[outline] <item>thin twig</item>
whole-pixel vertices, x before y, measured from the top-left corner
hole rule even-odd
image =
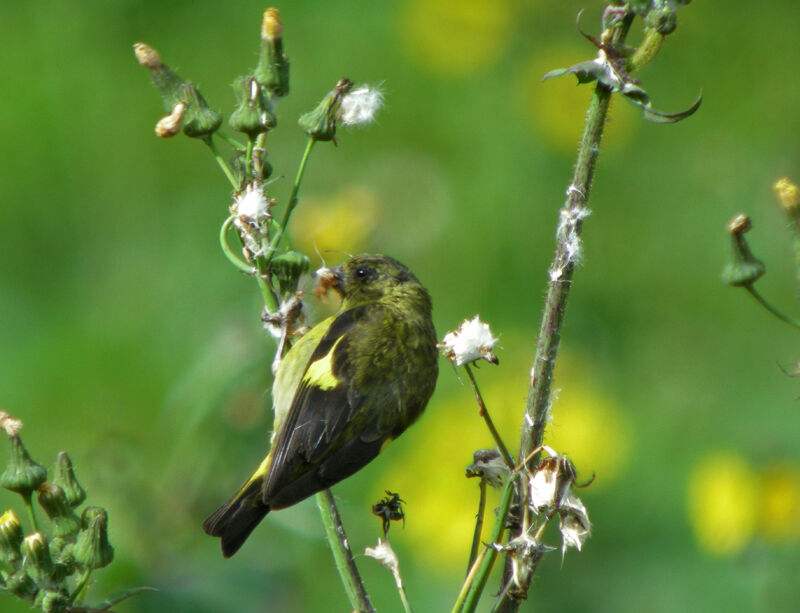
[[[463,364],[469,379],[479,407],[479,414],[484,420],[504,460],[510,471],[514,471],[514,460],[503,441],[492,420],[487,409],[476,381],[469,364]]]
[[[753,285],[746,285],[745,288],[763,307],[780,320],[796,328],[800,329],[800,322],[784,314],[765,300],[762,295],[757,291]]]
[[[467,573],[469,573],[478,554],[478,550],[480,546],[486,506],[487,494],[487,481],[481,477],[479,484],[479,491],[480,489],[478,511],[476,517],[476,523],[468,563]]]
[[[335,562],[350,603],[354,610],[359,613],[374,613],[374,610],[355,564],[342,522],[331,491],[327,489],[315,494],[328,541],[331,547]]]

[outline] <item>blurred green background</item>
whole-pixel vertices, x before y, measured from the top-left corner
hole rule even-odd
[[[107,506],[117,561],[99,573],[89,601],[137,584],[159,588],[117,607],[119,611],[255,612],[348,611],[312,501],[269,516],[237,556],[226,562],[199,523],[237,488],[263,455],[271,422],[268,368],[273,345],[260,329],[258,288],[229,265],[218,248],[217,233],[231,199],[227,182],[201,144],[182,137],[162,142],[152,132],[163,110],[147,73],[133,59],[131,43],[147,41],[184,77],[197,83],[213,107],[232,110],[231,81],[254,66],[263,4],[252,2],[43,1],[4,4],[1,12],[0,206],[0,406],[26,422],[23,437],[34,458],[48,466],[62,448],[70,452],[92,503]],[[595,528],[583,552],[545,558],[522,611],[791,611],[800,603],[800,386],[779,369],[800,359],[797,333],[718,280],[728,254],[727,220],[740,210],[753,216],[752,246],[769,268],[759,288],[786,311],[798,309],[788,221],[776,205],[770,185],[783,174],[800,181],[799,4],[790,0],[763,3],[710,0],[684,8],[660,56],[639,75],[658,108],[673,112],[688,107],[702,88],[705,101],[696,116],[674,126],[649,125],[627,102],[614,102],[585,225],[585,264],[576,275],[564,332],[550,440],[596,482],[582,493]],[[582,28],[597,33],[602,2],[493,0],[295,1],[280,4],[292,69],[292,94],[279,105],[279,127],[268,140],[275,173],[292,177],[305,140],[294,122],[342,76],[383,86],[388,102],[375,127],[340,133],[340,145],[315,148],[291,233],[304,248],[386,252],[408,264],[431,290],[439,336],[478,312],[501,338],[500,365],[477,373],[489,406],[511,446],[516,446],[555,227],[590,91],[567,78],[540,83],[543,73],[593,57],[594,49],[575,31],[574,16],[583,7]],[[424,418],[368,468],[334,489],[355,551],[375,543],[381,525],[368,509],[388,488],[406,499],[406,528],[392,527],[391,536],[415,611],[448,611],[463,578],[478,487],[462,475],[475,449],[492,445],[467,389],[443,362],[438,388]],[[363,556],[358,561],[379,611],[400,611],[390,574]],[[270,189],[284,203],[291,182],[281,179]],[[4,597],[2,611],[27,611],[28,606]],[[2,492],[0,505],[22,510],[16,497]]]

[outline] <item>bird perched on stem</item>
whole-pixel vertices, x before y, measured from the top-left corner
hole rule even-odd
[[[379,255],[359,255],[328,271],[323,285],[334,289],[343,297],[339,313],[319,323],[295,343],[278,367],[273,387],[274,429],[271,448],[265,459],[232,498],[204,521],[203,528],[209,535],[220,537],[224,557],[232,556],[269,511],[286,508],[348,477],[366,465],[420,416],[434,389],[438,372],[435,330],[431,318],[432,305],[428,292],[405,266],[390,257]]]

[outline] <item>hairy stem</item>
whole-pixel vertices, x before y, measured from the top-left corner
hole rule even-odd
[[[355,612],[362,613],[374,613],[374,610],[355,564],[346,534],[331,491],[327,489],[315,495],[321,515],[327,538],[331,547],[336,565],[349,600]]]
[[[530,453],[542,444],[551,398],[552,381],[568,299],[576,262],[576,247],[579,243],[584,219],[588,212],[585,207],[588,199],[612,93],[607,86],[597,83],[587,114],[572,179],[566,191],[566,199],[560,212],[560,219],[556,235],[556,249],[549,272],[549,276],[523,421],[519,453],[520,462],[528,461],[528,466],[535,466],[539,455]],[[612,45],[622,45],[634,17],[630,14],[612,26],[610,41]],[[506,598],[499,609],[502,613],[517,612],[521,601],[520,597]],[[517,502],[523,507],[522,501],[527,500],[527,483],[521,479]],[[509,579],[510,556],[507,561],[501,590]],[[519,586],[519,593],[525,596],[533,573],[529,573],[527,585]]]

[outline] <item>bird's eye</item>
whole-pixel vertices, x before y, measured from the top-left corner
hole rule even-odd
[[[367,277],[368,275],[368,269],[364,267],[360,267],[356,269],[355,273],[358,278],[363,279]]]

